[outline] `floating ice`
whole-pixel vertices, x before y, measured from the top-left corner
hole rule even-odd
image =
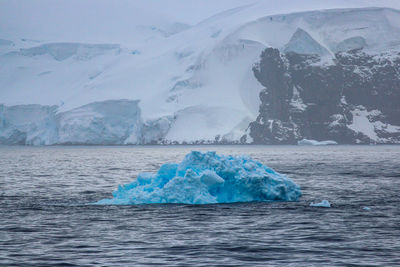
[[[336,145],[339,144],[335,141],[330,140],[322,141],[318,141],[310,139],[303,139],[299,141],[298,140],[298,145],[317,145],[315,146],[324,145]]]
[[[317,203],[312,203],[314,202],[310,203],[311,208],[312,207],[321,207],[330,208],[331,206],[330,202],[327,200],[322,200],[321,202]]]
[[[372,209],[368,207],[363,207],[363,210],[368,211],[370,211]]]
[[[287,177],[256,161],[247,156],[228,156],[218,155],[214,152],[203,153],[194,151],[187,155],[180,164],[165,164],[161,166],[157,173],[140,173],[136,180],[123,186],[119,186],[117,190],[113,192],[113,198],[100,200],[95,204],[110,204],[114,205],[121,204],[172,203],[200,204],[263,201],[296,201],[301,195],[300,187]]]

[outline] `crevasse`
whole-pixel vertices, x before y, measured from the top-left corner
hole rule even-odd
[[[297,201],[301,195],[300,187],[287,177],[260,163],[247,156],[230,156],[218,155],[214,152],[201,152],[193,151],[185,156],[184,160],[178,164],[165,164],[161,166],[157,173],[141,173],[132,183],[120,186],[113,193],[113,198],[100,200],[95,204],[104,205],[119,205],[161,203],[175,203],[198,204],[220,203],[266,201]]]

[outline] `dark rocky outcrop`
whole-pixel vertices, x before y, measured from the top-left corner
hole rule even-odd
[[[343,52],[337,52],[332,62],[325,64],[319,55],[305,54],[299,54],[292,52],[281,53],[278,49],[268,48],[261,53],[260,61],[253,69],[254,74],[258,81],[265,87],[260,94],[261,103],[258,118],[249,125],[249,134],[254,143],[267,144],[294,144],[303,138],[319,140],[334,140],[340,143],[400,143],[400,87],[400,53],[394,52],[371,55],[360,49]]]

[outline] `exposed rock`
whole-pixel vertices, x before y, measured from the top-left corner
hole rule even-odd
[[[294,144],[302,138],[320,140],[334,140],[340,143],[400,143],[400,97],[400,53],[396,52],[371,55],[359,49],[336,53],[332,64],[324,65],[319,55],[308,55],[289,52],[282,55],[278,49],[268,48],[261,55],[260,61],[253,69],[255,77],[265,87],[260,94],[261,103],[257,120],[250,124],[250,135],[256,143],[279,144]]]

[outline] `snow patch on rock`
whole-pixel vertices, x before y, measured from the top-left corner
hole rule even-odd
[[[360,105],[353,110],[351,112],[353,116],[353,122],[347,127],[350,129],[358,133],[365,135],[373,141],[379,143],[384,143],[390,141],[385,138],[379,137],[379,132],[385,131],[387,133],[400,133],[400,126],[390,124],[381,122],[377,119],[382,113],[378,110],[371,110],[369,111],[364,107]]]

